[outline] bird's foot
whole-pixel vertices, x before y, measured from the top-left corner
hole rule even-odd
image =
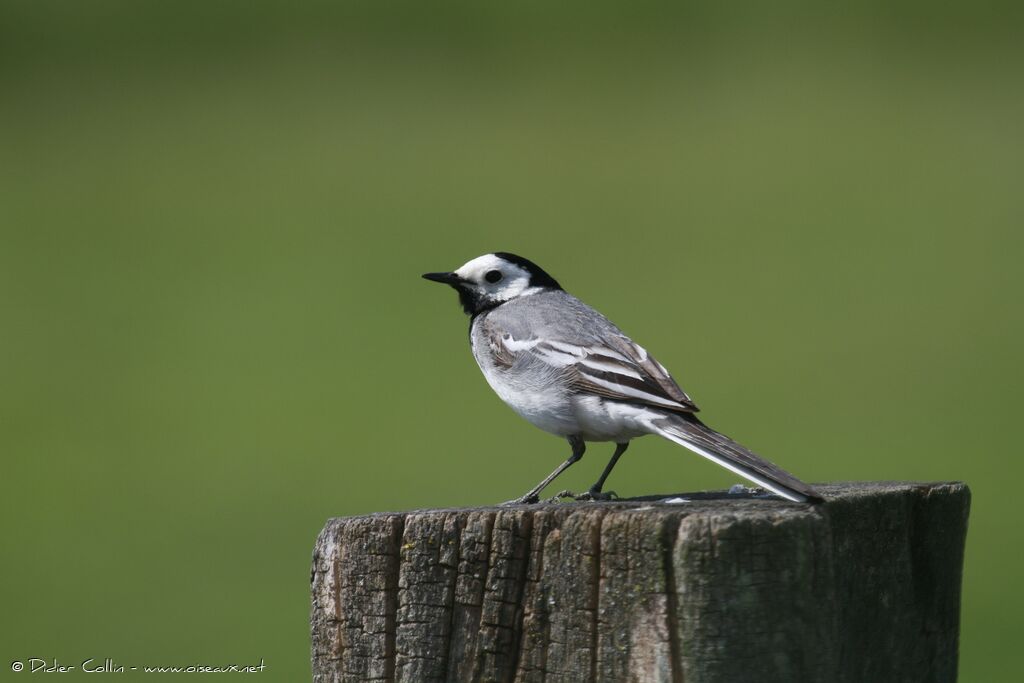
[[[591,501],[609,501],[618,499],[617,495],[614,491],[608,492],[603,492],[591,490],[577,494],[569,490],[563,490],[544,502],[557,502],[563,499],[569,499],[580,502]]]
[[[529,492],[518,498],[500,503],[499,506],[530,505],[540,502],[540,498],[538,494],[534,492]]]
[[[576,500],[576,494],[569,490],[565,489],[560,491],[554,495],[549,498],[545,499],[544,502],[549,503],[554,503],[559,502],[564,499],[569,499]]]
[[[601,501],[605,502],[620,499],[616,492],[612,491],[603,492],[592,488],[590,490],[577,496],[575,500],[582,501]]]

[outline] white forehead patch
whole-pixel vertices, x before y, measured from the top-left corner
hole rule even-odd
[[[455,271],[462,278],[475,281],[481,280],[486,272],[493,270],[500,270],[506,278],[511,279],[520,275],[529,278],[529,274],[518,266],[502,259],[494,254],[486,254],[471,260]]]
[[[454,272],[460,277],[473,283],[487,296],[496,300],[507,300],[523,295],[539,292],[540,288],[530,287],[530,275],[528,271],[517,265],[492,254],[487,254],[471,260],[459,268]],[[502,279],[495,283],[489,283],[484,276],[492,270],[497,270],[502,273]]]

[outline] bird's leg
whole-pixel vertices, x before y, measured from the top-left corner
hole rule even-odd
[[[596,483],[590,487],[589,492],[593,494],[601,493],[604,485],[608,477],[622,455],[628,449],[629,443],[629,442],[616,443],[616,448],[613,454]]]
[[[572,449],[572,453],[568,459],[560,465],[549,475],[535,487],[519,498],[503,503],[503,505],[524,504],[529,504],[539,502],[539,493],[546,487],[566,469],[582,458],[585,451],[585,442],[578,435],[567,437]]]
[[[614,492],[602,493],[605,482],[621,456],[628,448],[629,442],[618,443],[613,454],[596,483],[591,486],[587,493],[581,495],[577,499],[602,500],[609,500],[616,496]]]

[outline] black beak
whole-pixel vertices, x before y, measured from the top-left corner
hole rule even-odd
[[[428,273],[421,275],[425,279],[450,285],[454,287],[461,283],[462,279],[457,275],[451,272],[441,272],[437,273]]]

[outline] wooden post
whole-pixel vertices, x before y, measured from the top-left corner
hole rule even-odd
[[[312,661],[314,681],[671,681],[693,683],[752,681],[902,682],[956,680],[961,576],[970,493],[961,483],[855,483],[820,486],[828,501],[818,506],[723,494],[691,494],[689,502],[668,503],[646,500],[384,513],[329,520],[315,544],[312,577]]]

